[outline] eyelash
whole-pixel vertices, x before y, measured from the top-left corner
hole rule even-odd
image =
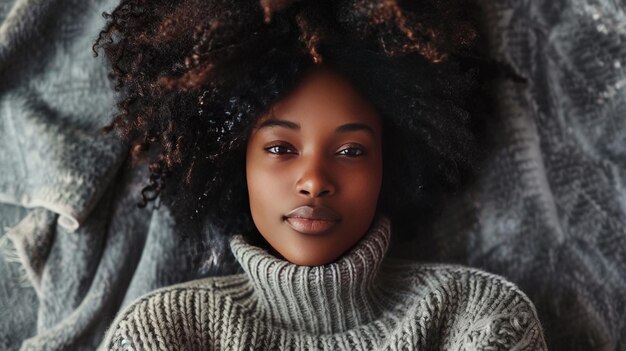
[[[342,154],[350,158],[357,158],[362,156],[365,155],[365,150],[359,147],[353,146],[351,146],[346,148],[339,151],[340,152],[347,150],[359,150],[361,154],[355,155],[350,155]],[[270,153],[270,154],[279,156],[284,154],[277,152],[271,152],[270,150],[274,148],[289,148],[288,146],[279,144],[276,144],[265,148],[266,152]]]

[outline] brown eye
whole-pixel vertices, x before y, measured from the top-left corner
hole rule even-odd
[[[285,154],[291,152],[286,152],[284,151],[291,150],[290,148],[284,145],[272,145],[272,146],[265,148],[266,152],[271,153],[269,154],[280,155]]]
[[[365,154],[364,150],[358,147],[351,147],[353,146],[346,148],[339,151],[339,154],[347,156],[351,158],[354,158],[359,157]]]

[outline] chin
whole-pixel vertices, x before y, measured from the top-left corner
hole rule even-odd
[[[299,256],[301,257],[290,257],[290,259],[286,259],[290,262],[297,265],[304,266],[312,266],[310,267],[325,265],[333,262],[337,259],[334,259],[326,257],[305,257]]]

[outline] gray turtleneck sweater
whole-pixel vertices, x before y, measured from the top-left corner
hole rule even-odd
[[[432,349],[453,350],[546,350],[542,329],[532,302],[513,284],[498,276],[467,267],[443,264],[423,264],[386,257],[391,231],[389,218],[379,215],[363,238],[341,258],[330,264],[312,267],[295,265],[246,242],[241,235],[233,236],[230,247],[245,273],[201,279],[160,289],[138,299],[117,316],[101,345],[103,349],[122,350],[414,350]]]

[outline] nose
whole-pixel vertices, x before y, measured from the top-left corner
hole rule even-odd
[[[335,193],[335,185],[325,170],[323,163],[319,158],[313,157],[312,159],[304,163],[303,166],[305,169],[297,183],[296,188],[297,192],[302,195],[313,198],[331,195]]]

